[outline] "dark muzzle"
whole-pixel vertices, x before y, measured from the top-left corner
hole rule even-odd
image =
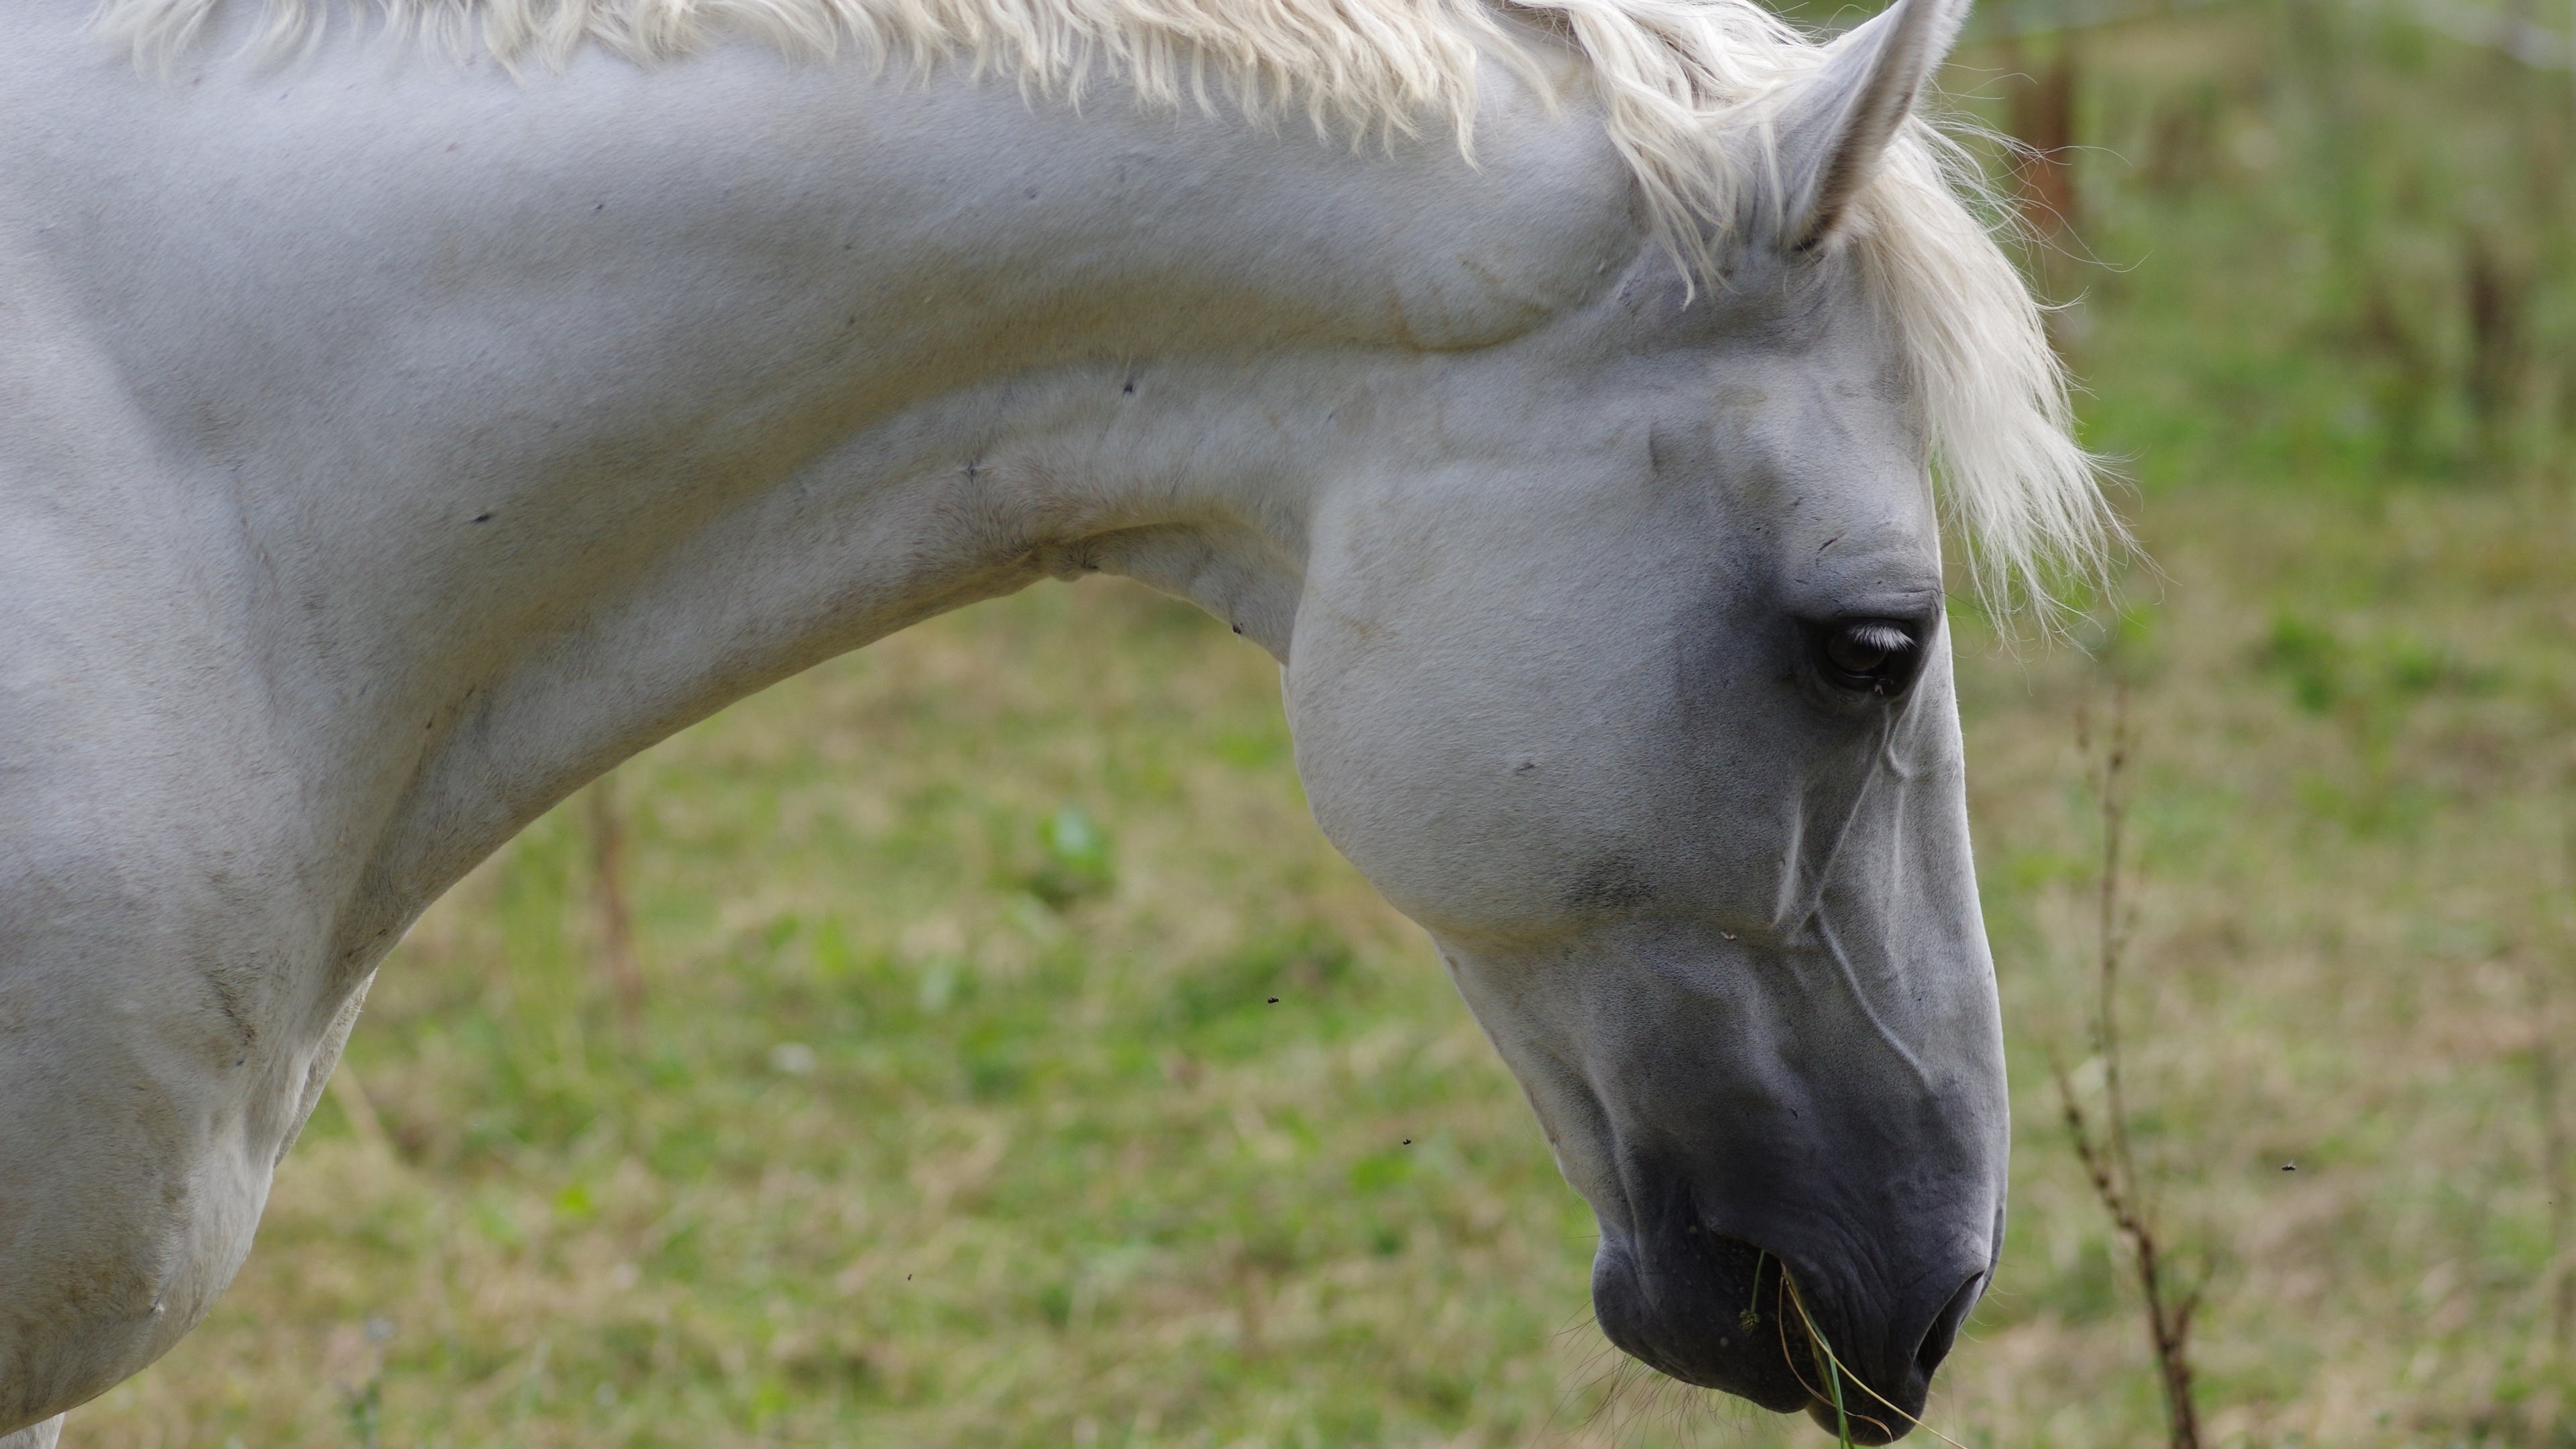
[[[1736,1395],[1779,1413],[1806,1410],[1828,1432],[1845,1429],[1854,1444],[1888,1444],[1912,1429],[1927,1400],[1930,1381],[1980,1294],[1989,1264],[1925,1275],[1919,1290],[1871,1297],[1844,1286],[1864,1276],[1821,1263],[1802,1263],[1689,1220],[1637,1241],[1606,1234],[1594,1266],[1593,1293],[1598,1322],[1616,1347],[1672,1378]]]

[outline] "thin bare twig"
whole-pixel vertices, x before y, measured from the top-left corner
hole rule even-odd
[[[2576,900],[2576,815],[2569,816],[2561,833],[2557,879],[2542,908],[2542,949],[2531,973],[2534,1023],[2533,1074],[2541,1137],[2542,1179],[2548,1204],[2549,1260],[2542,1279],[2548,1290],[2553,1347],[2561,1357],[2576,1352],[2576,1178],[2570,1177],[2576,1154],[2564,1105],[2558,1036],[2559,994],[2554,977],[2563,970],[2576,935],[2569,927],[2568,905]],[[2571,773],[2565,785],[2576,790],[2576,771]]]
[[[2553,1041],[2555,1002],[2549,975],[2556,963],[2546,958],[2533,972],[2534,1019],[2538,1025],[2533,1048],[2533,1083],[2541,1135],[2541,1177],[2548,1204],[2548,1261],[2541,1279],[2549,1295],[2552,1343],[2560,1354],[2568,1353],[2576,1328],[2576,1243],[2571,1243],[2571,1221],[2576,1219],[2576,1204],[2571,1204],[2569,1131],[2562,1105],[2558,1050]]]
[[[590,839],[592,897],[602,962],[616,998],[621,1020],[630,1037],[639,1033],[646,988],[633,946],[632,918],[624,886],[625,834],[623,820],[615,799],[613,774],[600,777],[587,790],[587,821]]]
[[[2132,922],[2123,902],[2127,812],[2126,789],[2132,743],[2126,683],[2115,685],[2110,726],[2095,779],[2102,843],[2096,905],[2098,942],[2095,1035],[2104,1074],[2106,1126],[2098,1131],[2083,1109],[2063,1066],[2052,1063],[2071,1139],[2096,1194],[2128,1248],[2138,1277],[2167,1411],[2170,1449],[2201,1449],[2189,1338],[2201,1297],[2200,1287],[2181,1288],[2140,1188],[2123,1079],[2123,1049],[2118,1027],[2117,994]],[[2079,742],[2089,755],[2093,747],[2088,719],[2079,719]]]

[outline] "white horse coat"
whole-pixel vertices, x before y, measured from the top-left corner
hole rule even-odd
[[[1516,9],[1358,2],[1251,40],[1047,0],[919,9],[799,0],[568,2],[534,30],[518,0],[450,11],[491,29],[462,53],[281,4],[289,54],[242,54],[261,12],[205,0],[116,0],[107,30],[168,71],[141,74],[90,28],[90,0],[19,0],[0,14],[0,1437],[50,1419],[147,1365],[200,1318],[247,1254],[273,1169],[319,1096],[377,963],[424,906],[529,820],[616,761],[762,686],[928,616],[1045,577],[1116,571],[1193,600],[1280,658],[1301,767],[1324,829],[1436,941],[1605,1230],[1595,1293],[1613,1339],[1662,1370],[1785,1409],[1813,1405],[1797,1364],[1729,1329],[1783,1266],[1872,1397],[1862,1437],[1901,1434],[1996,1250],[2006,1148],[1999,1032],[1970,875],[1928,458],[1947,452],[1958,505],[2005,570],[2096,544],[2099,517],[2027,297],[1937,176],[1909,107],[1957,22],[1941,0],[1911,0],[1824,59],[1733,0]],[[844,34],[870,23],[901,65],[830,65],[724,27]],[[1246,122],[1256,90],[1287,123]]]

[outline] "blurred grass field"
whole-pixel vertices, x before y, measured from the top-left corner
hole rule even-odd
[[[280,1173],[256,1253],[208,1323],[152,1370],[74,1415],[67,1446],[1446,1446],[1822,1444],[1812,1427],[1648,1382],[1603,1348],[1585,1303],[1593,1226],[1422,939],[1331,853],[1303,812],[1268,658],[1181,604],[1098,582],[1046,587],[933,622],[775,689],[651,751],[612,777],[643,993],[630,1024],[605,965],[589,800],[549,815],[433,910],[386,966],[333,1093]],[[2096,817],[2076,730],[2125,684],[2136,730],[2130,1073],[2140,1144],[2173,1245],[2208,1286],[2198,1346],[2211,1441],[2241,1446],[2576,1446],[2576,1105],[2564,1080],[2576,1034],[2569,802],[2576,769],[2576,524],[2567,472],[2576,408],[2565,195],[2542,193],[2575,142],[2567,82],[2345,7],[2212,7],[2081,38],[1972,43],[1952,83],[2010,112],[2024,73],[2080,76],[2072,198],[2089,263],[2047,262],[2097,444],[2130,457],[2127,508],[2157,562],[2065,644],[2014,653],[1958,621],[1974,818],[2016,1074],[2015,1214],[2000,1279],[1945,1371],[1929,1422],[1963,1445],[2087,1448],[2162,1442],[2151,1364],[2122,1263],[2066,1141],[2049,1061],[2087,1077]]]

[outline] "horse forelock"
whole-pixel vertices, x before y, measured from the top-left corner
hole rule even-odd
[[[1821,63],[1828,49],[1751,0],[102,0],[99,33],[148,67],[168,66],[231,4],[263,6],[253,48],[274,54],[312,43],[335,14],[367,18],[452,52],[485,51],[505,65],[560,67],[590,44],[647,64],[682,57],[726,33],[764,38],[795,54],[925,68],[947,59],[1068,100],[1112,80],[1149,105],[1235,108],[1257,122],[1301,115],[1321,134],[1390,139],[1442,125],[1472,159],[1480,70],[1493,61],[1516,73],[1549,106],[1560,101],[1558,58],[1570,56],[1640,190],[1651,230],[1687,272],[1713,278],[1718,256],[1751,200],[1777,187],[1770,122],[1774,102]],[[1982,217],[1999,215],[1974,158],[1940,128],[1919,119],[1907,123],[1861,200],[1848,243],[1905,353],[1929,430],[1951,524],[1970,543],[1971,576],[1990,606],[2049,605],[2053,582],[2095,583],[2127,540],[2097,487],[2097,462],[2073,441],[2067,383],[2032,296]]]

